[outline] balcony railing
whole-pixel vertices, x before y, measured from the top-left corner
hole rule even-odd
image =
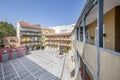
[[[118,52],[117,52],[103,48],[100,48],[100,74],[101,80],[104,80],[104,78],[108,80],[111,80],[111,76],[114,80],[120,79],[120,76],[115,76],[119,74],[120,74],[120,68],[119,70],[120,66],[120,53]],[[83,60],[84,62],[87,66],[90,72],[93,76],[94,79],[98,78],[97,77],[97,47],[89,44],[85,44],[81,42],[77,41],[76,44],[76,49]]]

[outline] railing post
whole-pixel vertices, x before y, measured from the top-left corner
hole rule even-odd
[[[103,47],[103,0],[98,0],[98,7],[97,5],[98,9],[97,24],[97,28],[98,26],[97,35],[97,43],[96,41],[97,45],[97,80],[100,80],[100,47]]]
[[[82,20],[83,26],[83,43],[86,43],[86,20],[84,16]]]
[[[82,20],[83,26],[83,42],[85,45],[86,41],[86,20],[84,16]],[[86,80],[86,64],[84,64],[83,69],[83,80]],[[83,54],[83,60],[84,58],[84,52]]]
[[[78,26],[78,37],[79,35],[78,39],[80,42],[80,26]]]
[[[84,63],[83,72],[83,80],[86,80],[86,65]]]

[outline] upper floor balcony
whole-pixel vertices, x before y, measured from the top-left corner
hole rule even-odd
[[[120,18],[119,13],[120,15],[120,0],[98,0],[87,0],[87,2],[76,24],[76,26],[74,30],[73,31],[72,35],[76,35],[76,37],[73,36],[74,39],[72,41],[72,49],[74,53],[77,53],[74,55],[77,55],[76,59],[78,70],[82,68],[84,69],[82,78],[85,80],[86,73],[88,73],[91,80],[119,80],[120,78],[120,76],[117,74],[120,74],[120,68],[119,70],[120,64],[120,33],[119,35],[120,29],[120,24],[119,22]]]

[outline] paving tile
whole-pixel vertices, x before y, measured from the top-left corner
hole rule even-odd
[[[39,71],[33,74],[35,77],[38,77],[44,73],[44,72]]]
[[[58,58],[55,53],[53,53],[46,51],[36,50],[38,51],[32,51],[32,54],[28,55],[25,57],[18,58],[13,60],[7,61],[0,63],[0,80],[4,79],[3,78],[2,75],[3,77],[2,72],[1,63],[3,68],[5,80],[20,80],[18,79],[25,80],[61,80],[59,79],[60,77],[62,68],[63,60],[63,59]]]
[[[26,80],[35,80],[35,78],[31,76],[30,76],[25,79]]]
[[[0,78],[3,78],[3,76],[4,75],[0,74]]]
[[[11,80],[21,80],[17,77],[13,79]]]
[[[11,74],[7,76],[5,76],[5,80],[13,79],[17,77],[16,73],[12,73],[14,74]]]

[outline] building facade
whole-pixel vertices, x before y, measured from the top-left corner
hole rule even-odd
[[[63,25],[61,26],[49,27],[55,30],[55,33],[71,33],[75,25],[76,24],[73,24],[69,25]]]
[[[35,25],[27,22],[19,21],[17,23],[17,35],[19,42],[21,45],[25,45],[28,51],[30,50],[34,50],[42,48],[41,47],[41,26],[39,25]]]
[[[41,44],[42,48],[46,48],[46,42],[47,38],[46,35],[50,34],[54,34],[55,32],[55,30],[50,28],[44,27],[42,27],[41,32]]]
[[[71,48],[71,33],[74,27],[74,24],[70,25],[66,25],[62,26],[50,27],[51,28],[55,30],[55,33],[49,34],[46,35],[46,45],[47,47],[45,48],[54,50],[58,51],[62,50],[63,52],[67,52],[68,54],[68,52]]]
[[[76,67],[76,70],[77,80],[81,75],[83,80],[119,80],[120,78],[119,73],[120,75],[120,68],[119,70],[120,64],[120,41],[119,43],[120,37],[120,33],[119,35],[120,29],[120,22],[119,24],[120,16],[120,0],[98,0],[87,0],[87,1],[83,10],[77,22],[73,31],[72,32],[72,48],[74,55]]]
[[[61,47],[64,52],[68,52],[71,48],[71,33],[57,33],[55,34],[50,34],[46,35],[46,42],[47,48],[55,50],[59,50]]]
[[[4,48],[8,48],[20,46],[18,39],[16,36],[12,36],[10,37],[3,37],[1,44],[0,49]]]

